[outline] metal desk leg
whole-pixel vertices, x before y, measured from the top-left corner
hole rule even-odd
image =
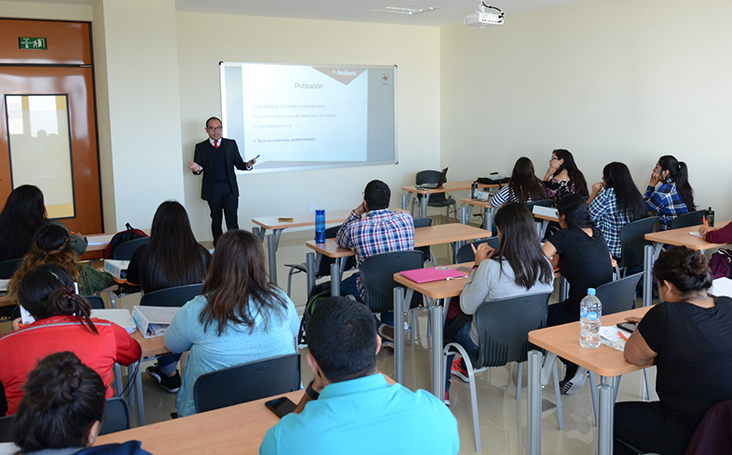
[[[431,314],[432,336],[431,340],[432,344],[432,364],[431,368],[432,380],[432,393],[441,401],[444,397],[444,378],[442,357],[443,341],[443,307],[440,305],[432,305],[429,310]]]
[[[644,272],[643,280],[644,278],[643,291],[643,306],[650,306],[652,302],[652,262],[653,258],[654,246],[652,245],[646,245],[644,248]]]
[[[493,228],[493,222],[494,208],[490,207],[492,208],[485,208],[484,213],[484,226],[486,230],[492,232]]]
[[[462,206],[460,209],[460,220],[461,224],[467,224],[470,219],[472,215],[473,205],[468,205],[468,207]]]
[[[341,281],[340,266],[337,262],[330,264],[331,276],[331,296],[335,297],[340,296],[340,289]]]
[[[401,195],[402,209],[404,210],[408,210],[409,208],[409,203],[411,199],[412,193],[410,192],[406,192]]]
[[[394,308],[394,380],[404,386],[405,376],[405,363],[404,330],[403,331],[405,301],[410,301],[414,290],[407,289],[407,293],[409,300],[405,300],[405,292],[403,288],[399,287],[393,288]]]
[[[265,238],[266,230],[265,228],[257,227],[253,227],[252,229],[252,233],[263,243]]]
[[[429,192],[428,194],[423,194],[420,212],[420,217],[427,217],[427,209],[430,196]],[[449,222],[449,220],[446,221]]]
[[[602,376],[602,384],[598,387],[599,403],[598,436],[597,435],[598,451],[598,455],[611,455],[613,452],[613,435],[614,413],[614,392],[613,387],[607,384],[607,378]]]
[[[548,226],[550,222],[547,220],[542,220],[542,223],[540,233],[540,239],[542,239],[545,237]]]
[[[542,438],[541,419],[542,390],[540,381],[542,362],[542,355],[540,351],[533,350],[528,353],[528,409],[527,432],[527,455],[541,455],[541,442]]]
[[[307,279],[307,293],[309,297],[311,291],[315,284],[315,252],[307,252],[306,255],[306,265],[307,273],[306,271]]]
[[[136,364],[135,383],[135,392],[137,397],[138,417],[140,426],[145,426],[144,406],[142,384],[141,367],[141,363],[139,360]],[[128,372],[128,381],[129,379],[129,369]]]
[[[277,271],[276,252],[278,248],[278,245],[282,231],[282,229],[275,229],[272,234],[267,235],[268,243],[268,254],[270,282],[277,284]]]

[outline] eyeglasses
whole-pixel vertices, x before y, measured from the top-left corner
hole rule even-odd
[[[210,131],[220,131],[222,130],[222,126],[218,126],[220,127],[207,127],[207,130]]]
[[[550,160],[551,161],[555,160],[559,160],[560,159],[554,156],[552,156]]]

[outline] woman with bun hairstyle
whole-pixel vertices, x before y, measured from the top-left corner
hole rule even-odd
[[[627,361],[637,366],[657,366],[656,391],[660,401],[650,402],[624,402],[615,404],[615,454],[660,453],[666,455],[684,454],[694,432],[707,410],[717,403],[732,399],[732,345],[728,342],[732,337],[732,299],[728,297],[716,297],[707,293],[712,284],[712,275],[705,254],[682,247],[671,248],[661,253],[653,268],[653,275],[657,282],[662,302],[652,307],[642,318],[626,318],[630,322],[638,323],[637,328],[625,345],[624,356]]]
[[[602,180],[592,185],[592,193],[588,199],[590,219],[602,233],[608,245],[611,255],[618,260],[621,256],[620,231],[624,225],[636,220],[648,217],[643,198],[633,181],[629,170],[625,164],[618,162],[612,162],[604,167]]]
[[[19,405],[11,430],[13,442],[21,450],[16,454],[75,455],[105,454],[112,455],[151,455],[146,451],[142,450],[140,441],[130,441],[123,444],[109,444],[86,449],[93,444],[100,430],[105,406],[105,387],[100,375],[82,363],[73,352],[59,352],[43,358],[29,374],[27,382],[23,387],[25,394]]]
[[[541,181],[536,177],[532,161],[526,157],[521,157],[516,162],[513,169],[511,177],[507,185],[503,186],[490,200],[490,205],[495,208],[500,206],[508,202],[516,202],[523,204],[540,200],[547,199],[546,191]]]
[[[141,358],[141,349],[138,343],[132,339],[125,329],[111,322],[91,317],[90,303],[75,293],[72,276],[61,266],[54,264],[45,264],[34,268],[24,275],[18,286],[17,295],[20,305],[27,310],[35,321],[24,326],[17,331],[9,333],[0,338],[0,382],[3,386],[8,407],[7,415],[14,414],[23,395],[22,388],[30,371],[36,366],[38,360],[52,353],[63,351],[73,351],[83,362],[101,376],[106,388],[106,397],[115,396],[112,386],[114,362],[127,367]]]
[[[557,149],[552,152],[552,157],[549,163],[549,167],[543,179],[548,198],[553,199],[555,207],[560,198],[568,194],[578,194],[583,197],[587,197],[589,195],[586,181],[583,174],[577,167],[570,151],[563,149]]]
[[[693,194],[693,190],[688,181],[688,169],[686,163],[677,161],[675,157],[670,155],[660,157],[653,170],[644,198],[647,209],[659,216],[662,230],[670,229],[672,221],[681,214],[696,210]]]
[[[17,292],[18,284],[21,280],[30,270],[39,265],[50,263],[63,267],[78,284],[80,295],[90,295],[103,290],[115,284],[114,278],[110,274],[101,272],[86,264],[78,264],[78,256],[71,248],[71,239],[67,230],[62,226],[51,224],[45,224],[35,233],[30,252],[26,254],[12,278],[7,290],[12,301],[17,304]]]

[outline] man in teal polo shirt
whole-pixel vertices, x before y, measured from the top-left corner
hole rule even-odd
[[[260,454],[320,454],[392,454],[421,453],[455,455],[460,450],[456,419],[442,402],[424,390],[411,391],[398,384],[390,385],[376,369],[376,356],[381,346],[381,339],[377,334],[376,320],[366,306],[347,298],[330,298],[319,301],[307,327],[309,350],[307,361],[313,372],[314,378],[307,388],[295,412],[282,418],[279,423],[267,432],[260,448]]]

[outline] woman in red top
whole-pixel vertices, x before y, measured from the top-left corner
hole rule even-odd
[[[75,353],[83,363],[100,375],[105,385],[107,399],[115,395],[112,386],[114,362],[127,366],[140,359],[141,349],[138,343],[132,339],[125,329],[109,321],[92,318],[90,305],[85,299],[75,293],[72,278],[64,268],[53,264],[44,264],[33,269],[24,276],[18,286],[18,299],[22,307],[28,311],[36,321],[0,338],[0,381],[4,389],[8,415],[14,414],[23,395],[22,387],[29,373],[37,365],[39,360],[54,352],[69,351]]]
[[[725,226],[720,228],[712,228],[707,225],[699,226],[699,232],[704,236],[705,240],[711,243],[717,243],[721,244],[728,243],[732,243],[732,221]]]

